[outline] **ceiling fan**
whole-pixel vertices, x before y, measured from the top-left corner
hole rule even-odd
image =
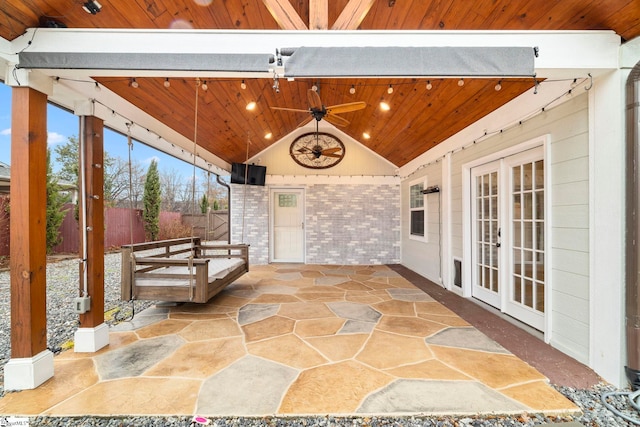
[[[289,111],[310,113],[310,117],[301,123],[299,127],[314,119],[318,122],[323,119],[324,119],[328,122],[337,126],[347,126],[350,122],[337,114],[360,110],[366,108],[366,103],[361,101],[341,104],[325,107],[322,103],[321,98],[315,89],[309,89],[307,92],[309,107],[308,109],[299,109],[279,107],[271,107],[271,109]]]

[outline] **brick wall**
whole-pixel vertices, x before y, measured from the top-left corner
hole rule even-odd
[[[305,215],[306,264],[385,264],[400,263],[400,194],[399,185],[360,184],[356,185],[310,184],[305,187]],[[233,244],[242,242],[251,244],[250,255],[250,262],[254,264],[266,264],[269,260],[269,191],[267,187],[246,186],[246,201],[244,195],[245,188],[241,185],[232,185],[231,226]]]
[[[231,184],[231,204],[230,209],[231,231],[231,243],[245,243],[250,244],[249,254],[250,256],[250,264],[267,264],[269,260],[269,191],[267,187],[257,186]]]

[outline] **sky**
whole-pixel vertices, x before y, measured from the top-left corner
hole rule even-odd
[[[67,142],[69,137],[77,137],[79,132],[79,122],[78,117],[68,111],[49,103],[47,113],[48,145],[52,151],[53,169],[55,173],[59,168],[55,161],[54,149],[56,145]],[[159,172],[179,174],[188,181],[193,175],[193,165],[149,147],[135,140],[132,152],[132,159],[140,162],[145,170],[153,159],[157,160]],[[11,88],[0,82],[0,161],[11,166]],[[126,136],[105,128],[104,150],[112,157],[119,157],[124,160],[128,161],[128,148]],[[196,169],[197,180],[202,174],[201,169]]]

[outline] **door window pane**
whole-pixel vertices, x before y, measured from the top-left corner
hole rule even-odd
[[[534,166],[535,170],[535,188],[538,189],[543,189],[544,187],[544,160],[540,160],[535,162]]]
[[[524,191],[529,191],[532,189],[533,183],[533,172],[532,165],[531,163],[527,163],[522,166],[523,169],[522,182],[523,180],[522,187]]]

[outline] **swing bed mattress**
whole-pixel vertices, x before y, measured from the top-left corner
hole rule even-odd
[[[173,277],[148,277],[136,278],[135,286],[139,287],[152,286],[179,287],[184,287],[195,286],[196,277],[195,276],[196,266],[191,267],[187,266],[171,266],[154,271],[163,276],[175,276]],[[208,271],[207,282],[212,282],[218,279],[223,279],[229,275],[233,270],[245,263],[242,259],[234,258],[228,259],[210,259],[208,265]]]

